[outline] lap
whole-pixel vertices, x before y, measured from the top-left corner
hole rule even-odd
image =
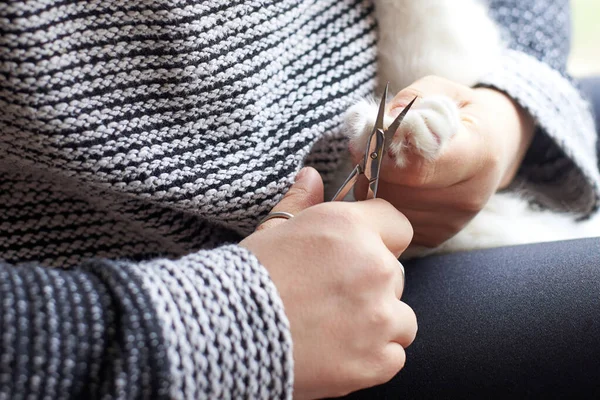
[[[533,397],[564,397],[600,395],[600,260],[600,239],[587,239],[567,242],[539,244],[448,255],[417,260],[407,265],[407,285],[404,300],[413,307],[419,318],[419,333],[415,342],[407,351],[407,365],[389,384],[351,395],[351,399],[392,398],[434,398]]]

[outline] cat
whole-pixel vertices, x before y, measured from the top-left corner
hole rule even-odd
[[[499,61],[503,46],[499,30],[488,14],[487,6],[479,0],[375,0],[375,12],[379,27],[378,58],[378,72],[379,92],[383,92],[383,86],[388,82],[392,94],[428,75],[440,76],[467,86],[472,86]],[[600,236],[600,218],[596,216],[588,221],[578,222],[573,215],[545,210],[532,209],[528,200],[515,193],[495,193],[480,213],[459,233],[436,248],[411,247],[402,258],[512,245]],[[434,159],[455,133],[460,123],[458,106],[449,97],[433,96],[422,99],[413,107],[396,133],[390,148],[398,166],[405,166],[407,150],[426,158]],[[363,148],[375,122],[378,106],[374,101],[365,99],[352,106],[345,115],[345,129],[351,145],[358,149]],[[393,121],[392,116],[386,115],[386,127]],[[345,168],[339,176],[348,176]]]

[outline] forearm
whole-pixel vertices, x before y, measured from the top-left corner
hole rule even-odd
[[[291,396],[292,378],[291,342],[281,304],[273,285],[256,260],[245,250],[232,246],[215,251],[201,252],[175,261],[163,259],[140,263],[97,261],[72,270],[51,269],[33,265],[18,267],[5,264],[0,265],[0,308],[0,358],[0,397],[32,394],[57,398],[85,398],[103,395],[116,398],[213,398],[217,397],[284,398]]]
[[[94,397],[101,393],[125,398],[159,396],[168,385],[168,365],[165,361],[165,349],[162,342],[155,339],[160,336],[159,326],[147,298],[139,292],[131,291],[129,287],[139,287],[139,282],[129,274],[123,274],[124,281],[112,279],[112,287],[87,270],[69,271],[45,268],[33,265],[18,267],[2,264],[0,268],[2,279],[1,291],[0,328],[3,337],[0,343],[0,356],[3,361],[0,365],[0,397],[12,398],[18,395],[23,397],[82,398]]]

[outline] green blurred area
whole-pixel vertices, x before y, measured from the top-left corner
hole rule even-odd
[[[577,76],[582,76],[596,74],[600,74],[600,0],[571,0],[573,11],[573,44],[569,68],[571,73]]]

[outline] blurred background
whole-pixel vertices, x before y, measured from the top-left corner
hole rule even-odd
[[[600,75],[600,0],[571,0],[573,11],[573,26],[574,32],[569,70],[572,75],[579,77],[593,75]]]

